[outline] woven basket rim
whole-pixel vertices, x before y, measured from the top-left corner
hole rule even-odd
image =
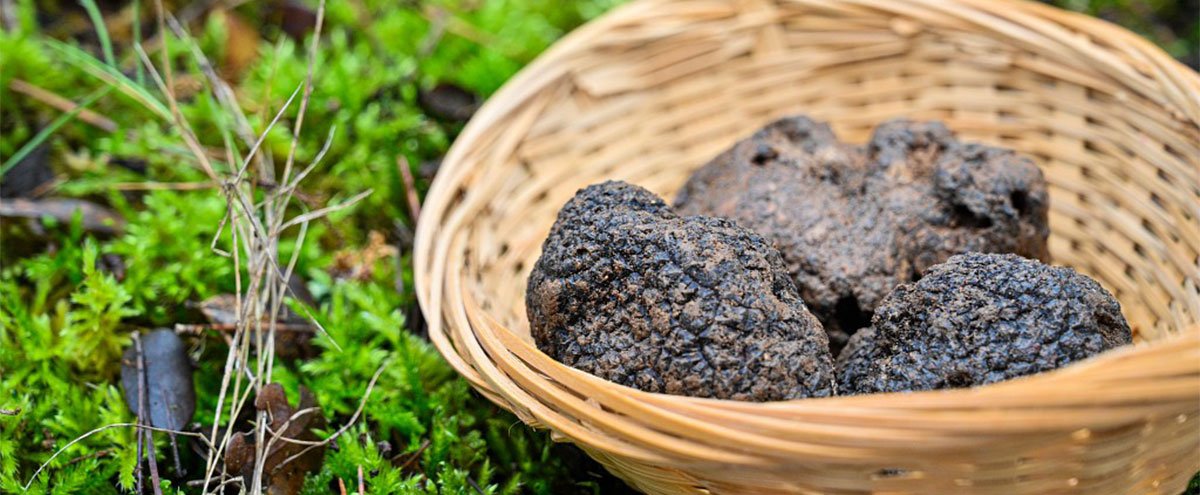
[[[433,343],[453,368],[485,396],[529,423],[548,428],[594,451],[667,466],[681,458],[732,465],[760,465],[770,458],[855,459],[859,453],[851,448],[809,451],[798,435],[819,434],[811,428],[851,427],[864,418],[885,419],[896,428],[945,432],[943,449],[949,453],[966,447],[948,440],[957,427],[974,433],[991,421],[997,435],[1072,429],[1082,421],[1090,428],[1127,423],[1145,417],[1148,411],[1172,412],[1200,395],[1200,323],[1177,329],[1174,336],[1109,352],[1054,371],[974,388],[805,399],[756,403],[650,393],[609,382],[555,361],[527,340],[498,322],[462,283],[462,257],[449,249],[467,242],[461,227],[471,221],[453,208],[466,193],[460,185],[477,164],[468,156],[492,127],[539,104],[537,96],[566,73],[563,62],[630,18],[642,15],[679,0],[641,0],[620,7],[570,33],[516,75],[482,106],[454,143],[428,193],[414,243],[415,284]],[[1105,21],[1022,0],[901,0],[882,5],[870,0],[844,0],[837,2],[864,8],[899,9],[917,7],[964,18],[1003,37],[1015,30],[1036,33],[1038,39],[1097,61],[1101,70],[1142,82],[1131,90],[1171,111],[1171,116],[1188,129],[1200,129],[1200,76],[1145,40]],[[694,452],[686,441],[671,441],[693,427],[696,435],[745,435],[747,444],[764,441],[745,430],[760,427],[764,431],[793,432],[755,454]],[[608,423],[611,415],[631,416],[631,412],[647,414],[645,431]],[[1029,418],[1072,407],[1073,415],[1058,422],[1030,422]],[[971,411],[975,419],[948,424],[937,411]],[[1080,42],[1077,31],[1086,32],[1114,48]],[[905,449],[902,436],[880,442],[897,451]],[[447,332],[458,329],[471,337],[465,342],[452,341]],[[604,408],[587,409],[590,401],[603,400]],[[720,423],[721,419],[743,423],[741,429]],[[574,422],[582,417],[592,424],[585,429]],[[1145,377],[1155,377],[1155,387],[1146,388]],[[609,439],[607,428],[624,428]],[[1193,277],[1200,281],[1200,266]]]

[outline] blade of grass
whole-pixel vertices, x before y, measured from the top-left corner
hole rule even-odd
[[[115,59],[111,42],[107,28],[102,15],[94,0],[78,0],[86,11],[90,19],[95,26],[95,30],[101,46],[105,61],[110,67],[116,67]]]
[[[140,103],[149,110],[167,122],[172,122],[172,115],[168,108],[148,91],[144,86],[138,84],[114,68],[105,64],[86,52],[75,46],[56,40],[47,38],[43,42],[62,56],[62,61],[74,66],[107,83],[123,94]]]
[[[107,87],[95,91],[86,97],[70,111],[60,115],[40,131],[0,166],[0,178],[4,175],[13,167],[40,145],[62,126],[74,118],[83,110],[110,92],[113,88]]]
[[[135,45],[142,45],[141,20],[141,13],[140,0],[133,0],[131,5],[132,13],[132,31],[133,41]],[[136,81],[139,86],[144,86],[145,82],[144,69],[141,64],[135,64],[135,73]]]

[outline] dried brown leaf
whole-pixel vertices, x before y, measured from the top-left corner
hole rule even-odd
[[[279,438],[272,442],[269,437],[263,474],[268,493],[272,495],[292,495],[300,492],[306,473],[318,471],[323,460],[324,446],[310,447],[306,445],[287,441],[289,439],[311,442],[319,441],[313,430],[325,427],[325,419],[312,394],[305,387],[300,387],[300,400],[297,408],[292,408],[288,402],[282,386],[276,382],[263,387],[255,399],[255,409],[266,412],[270,426],[269,431]],[[226,470],[247,480],[253,478],[257,454],[253,432],[243,432],[232,436],[225,456]],[[287,463],[283,461],[303,452],[295,459]],[[309,410],[301,415],[296,413]]]

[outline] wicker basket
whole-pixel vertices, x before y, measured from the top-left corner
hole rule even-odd
[[[446,158],[425,203],[415,251],[419,295],[433,341],[453,366],[482,394],[533,425],[580,446],[628,483],[648,493],[1180,493],[1200,461],[1200,77],[1137,36],[1098,20],[1031,3],[1008,0],[647,0],[628,5],[569,35],[505,86],[474,118]],[[526,278],[558,209],[582,186],[611,178],[628,180],[670,197],[693,169],[770,120],[798,112],[829,121],[841,138],[862,142],[875,124],[896,116],[943,120],[963,138],[1014,147],[1038,160],[1051,186],[1051,256],[1098,279],[1119,297],[1139,344],[1054,372],[975,389],[762,403],[746,403],[650,394],[613,384],[560,364],[531,345],[523,299]]]

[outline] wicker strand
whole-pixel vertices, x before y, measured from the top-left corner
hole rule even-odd
[[[1179,493],[1200,463],[1200,77],[1137,36],[1102,21],[1019,0],[641,0],[627,5],[565,37],[497,93],[472,120],[447,156],[424,205],[415,251],[418,295],[435,345],[473,387],[532,426],[550,429],[556,438],[576,443],[628,483],[648,493]],[[768,121],[799,112],[829,121],[842,139],[864,141],[875,124],[894,116],[942,120],[964,138],[1013,148],[1034,158],[1044,170],[1051,193],[1051,255],[1095,278],[1118,296],[1138,343],[1056,371],[974,389],[820,399],[758,404],[652,394],[619,386],[560,364],[537,350],[529,338],[523,298],[525,281],[559,207],[582,186],[612,178],[634,181],[668,198],[696,167]]]

